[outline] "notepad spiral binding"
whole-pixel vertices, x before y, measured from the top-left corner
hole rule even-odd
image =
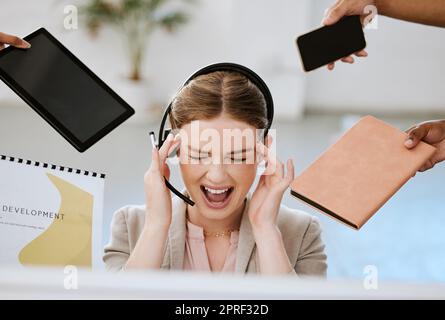
[[[51,164],[44,162],[35,161],[14,157],[4,155],[0,155],[0,160],[4,160],[12,162],[15,162],[28,165],[33,165],[37,167],[41,167],[46,168],[53,170],[65,171],[71,173],[82,174],[86,176],[98,177],[104,179],[105,179],[106,175],[102,173],[97,173],[92,171],[88,171],[79,169],[75,169],[70,167],[62,166]]]

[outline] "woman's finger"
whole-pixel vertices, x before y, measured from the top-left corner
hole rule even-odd
[[[426,171],[434,167],[434,165],[430,162],[429,162],[425,164],[417,171],[422,172]]]
[[[367,51],[363,50],[361,50],[357,52],[354,54],[358,57],[367,57],[368,55]]]
[[[339,59],[343,62],[351,64],[355,62],[353,56],[348,56],[341,59]],[[355,53],[354,54],[358,57],[367,57],[368,55],[368,53],[364,50],[362,50]],[[331,63],[330,62],[327,66],[328,70],[333,70],[335,66],[335,62]]]
[[[419,125],[421,126],[417,126],[413,129],[408,132],[408,135],[405,141],[405,146],[410,149],[413,148],[422,140],[428,135],[429,130],[429,126],[425,125]]]
[[[347,63],[351,64],[354,63],[354,58],[351,56],[347,56],[349,57],[345,57],[341,59],[341,61]]]
[[[159,150],[155,147],[153,147],[152,152],[152,160],[150,168],[151,169],[155,171],[159,171],[160,166],[159,163]]]
[[[405,133],[408,133],[419,125],[416,124],[414,125],[413,125],[407,129],[406,128]]]
[[[281,161],[277,160],[277,165],[276,176],[281,179],[285,178],[284,177],[284,165]]]
[[[26,49],[31,47],[30,43],[16,36],[11,35],[3,33],[0,32],[0,43],[4,44],[8,44],[19,48],[23,48]]]
[[[179,147],[181,142],[180,139],[180,135],[176,135],[174,138],[172,143],[168,151],[167,156],[168,157],[172,156],[174,152],[176,152],[178,147]]]
[[[293,181],[294,179],[294,166],[293,161],[292,159],[288,159],[287,162],[287,171],[286,178],[285,178],[288,182],[289,183]]]
[[[263,146],[263,155],[265,159],[266,163],[266,168],[264,172],[265,175],[273,175],[276,173],[277,169],[277,160],[276,155],[271,152],[271,150],[264,145]]]
[[[287,168],[286,176],[285,176],[279,184],[280,190],[280,192],[284,192],[289,186],[292,181],[293,181],[294,177],[294,170],[293,161],[290,159],[288,159],[286,164]]]
[[[347,12],[348,7],[341,2],[342,1],[338,1],[326,11],[325,12],[325,16],[322,22],[323,25],[331,25],[335,23],[341,19]]]
[[[164,163],[165,162],[171,147],[174,139],[173,134],[169,133],[166,140],[164,142],[159,150],[159,155],[160,163]]]

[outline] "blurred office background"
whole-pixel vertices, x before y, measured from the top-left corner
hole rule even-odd
[[[105,26],[94,36],[79,16],[78,29],[65,29],[64,22],[71,11],[63,12],[67,5],[81,5],[89,1],[21,0],[2,0],[0,15],[0,31],[25,36],[41,26],[45,27],[97,74],[136,108],[137,116],[122,125],[83,154],[79,153],[72,147],[4,84],[0,84],[0,154],[14,156],[107,173],[103,225],[103,245],[108,241],[110,224],[113,212],[123,205],[144,203],[143,174],[149,165],[151,148],[148,136],[150,130],[157,129],[160,111],[182,83],[194,70],[212,62],[231,61],[244,64],[256,70],[270,86],[276,105],[274,126],[277,130],[277,151],[282,159],[293,157],[299,173],[362,115],[371,114],[381,118],[402,130],[420,121],[445,117],[445,30],[378,17],[377,28],[366,30],[369,58],[358,60],[354,66],[339,63],[332,73],[323,68],[307,74],[302,71],[295,43],[296,36],[318,27],[325,9],[333,1],[287,0],[197,0],[190,4],[174,1],[166,8],[184,7],[190,18],[173,33],[158,29],[150,35],[144,62],[141,68],[142,80],[137,82],[126,79],[132,67],[124,44],[126,39],[113,28]],[[320,218],[329,259],[328,275],[332,279],[346,278],[363,279],[366,265],[377,266],[380,280],[419,282],[445,282],[445,164],[441,164],[432,170],[415,176],[357,233],[304,205],[287,194],[284,199],[286,205],[304,210]],[[177,167],[173,175],[174,184],[182,185]],[[120,1],[106,1],[114,5]]]

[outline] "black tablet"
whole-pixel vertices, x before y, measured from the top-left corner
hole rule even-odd
[[[134,114],[134,110],[107,85],[44,28],[42,28],[23,38],[32,45],[30,49],[20,49],[10,46],[0,52],[0,78],[55,129],[71,144],[82,153],[127,119]]]

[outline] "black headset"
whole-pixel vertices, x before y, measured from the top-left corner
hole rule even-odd
[[[226,63],[218,63],[209,65],[195,72],[186,80],[181,89],[187,85],[191,81],[199,76],[212,73],[218,71],[222,71],[237,72],[243,75],[255,85],[260,90],[264,97],[266,102],[268,124],[264,131],[264,139],[267,135],[268,131],[270,128],[273,120],[274,110],[273,101],[271,93],[265,82],[252,70],[244,66],[237,64],[224,62]],[[168,117],[170,114],[175,97],[169,104],[165,110],[160,125],[158,137],[159,140],[157,145],[158,149],[162,146],[171,130],[172,129],[165,129],[165,125]],[[192,206],[195,204],[190,198],[184,195],[171,185],[168,180],[164,177],[166,185],[172,192],[188,204]]]

